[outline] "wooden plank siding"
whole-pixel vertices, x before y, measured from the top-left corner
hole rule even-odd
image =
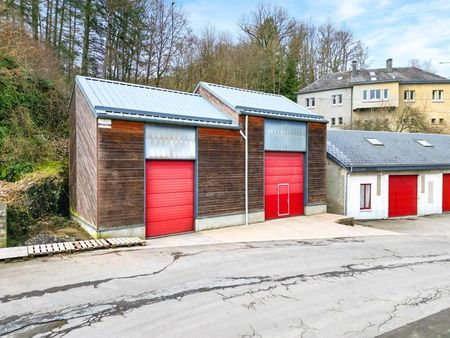
[[[316,123],[308,123],[308,205],[313,205],[326,204],[326,124]]]
[[[98,128],[98,205],[99,209],[98,222],[98,228],[105,228],[144,224],[144,134],[144,123],[112,120],[112,129]]]
[[[98,206],[99,210],[98,223],[98,228],[108,228],[120,226],[139,225],[144,225],[144,172],[145,168],[144,157],[144,123],[113,120],[111,129],[103,128],[98,128]]]
[[[245,212],[244,167],[244,141],[237,130],[231,130],[208,128],[198,128],[198,214],[199,218],[203,217]]]
[[[202,87],[198,87],[196,93],[201,95],[202,97],[208,101],[223,113],[227,116],[233,118],[234,120],[238,120],[239,118],[239,114],[219,99],[209,91]]]
[[[260,117],[248,116],[248,157],[249,165],[248,169],[249,205],[249,212],[262,211],[264,210],[264,118]],[[240,116],[240,124],[245,127],[245,116]],[[245,152],[242,152],[242,156],[245,158]],[[245,162],[244,163],[243,171],[245,169]]]
[[[95,227],[97,223],[97,201],[96,197],[97,193],[96,179],[97,173],[97,148],[96,119],[90,107],[77,85],[75,89],[70,110],[70,148],[69,152],[70,174],[69,182],[70,198],[70,209],[73,214],[87,223]]]

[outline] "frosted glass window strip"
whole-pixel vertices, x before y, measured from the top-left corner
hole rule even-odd
[[[158,125],[150,125],[146,125],[146,153],[145,155],[147,159],[196,159],[196,147],[195,128],[181,127]]]
[[[301,122],[295,122],[279,120],[274,120],[266,119],[264,130],[264,134],[265,150],[280,151],[306,151],[306,124]]]

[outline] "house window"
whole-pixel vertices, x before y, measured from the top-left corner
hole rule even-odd
[[[376,89],[374,90],[370,90],[370,100],[380,100],[381,98],[381,91],[380,89]]]
[[[315,98],[306,98],[306,107],[315,107]]]
[[[444,124],[444,119],[442,118],[440,118],[439,121],[440,124]]]
[[[364,90],[363,93],[363,100],[366,101],[377,101],[381,100],[381,89],[375,89],[371,90]],[[387,99],[388,92],[386,92],[386,97]]]
[[[432,118],[431,121],[432,124],[435,124],[436,122],[436,118]]]
[[[371,184],[361,184],[360,187],[360,210],[370,210],[371,208]]]
[[[335,125],[336,123],[336,119],[335,118],[331,118],[331,125]]]
[[[341,117],[339,117],[338,120],[339,125],[342,125],[343,123],[343,118]]]
[[[341,105],[342,103],[342,94],[335,94],[337,95],[332,95],[332,105]]]
[[[386,101],[388,99],[389,95],[389,91],[388,89],[384,89],[383,92],[383,97]]]
[[[415,90],[405,90],[404,93],[404,101],[415,101]]]
[[[442,90],[433,90],[432,93],[432,100],[435,101],[444,101],[444,91]]]

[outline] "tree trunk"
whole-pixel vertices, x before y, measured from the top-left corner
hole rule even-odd
[[[91,20],[92,12],[92,0],[86,0],[84,8],[84,29],[83,44],[82,53],[81,74],[84,75],[88,75],[88,58],[90,38],[90,34],[92,19]]]
[[[40,39],[39,38],[38,22],[39,20],[39,0],[32,0],[32,9],[31,7],[32,13],[32,26],[33,38],[36,40]]]
[[[59,7],[59,0],[56,0],[55,5],[55,13],[54,18],[53,41],[53,49],[56,51],[58,28],[57,30],[58,24],[58,15],[60,10]]]

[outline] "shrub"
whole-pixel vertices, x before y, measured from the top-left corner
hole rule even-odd
[[[55,171],[56,166],[51,169],[44,170],[28,175],[22,180],[16,184],[14,193],[15,197],[8,201],[7,212],[7,230],[8,246],[20,245],[35,234],[40,230],[39,221],[46,217],[61,214],[61,210],[68,207],[61,207],[68,204],[67,197],[67,181],[59,170]]]

